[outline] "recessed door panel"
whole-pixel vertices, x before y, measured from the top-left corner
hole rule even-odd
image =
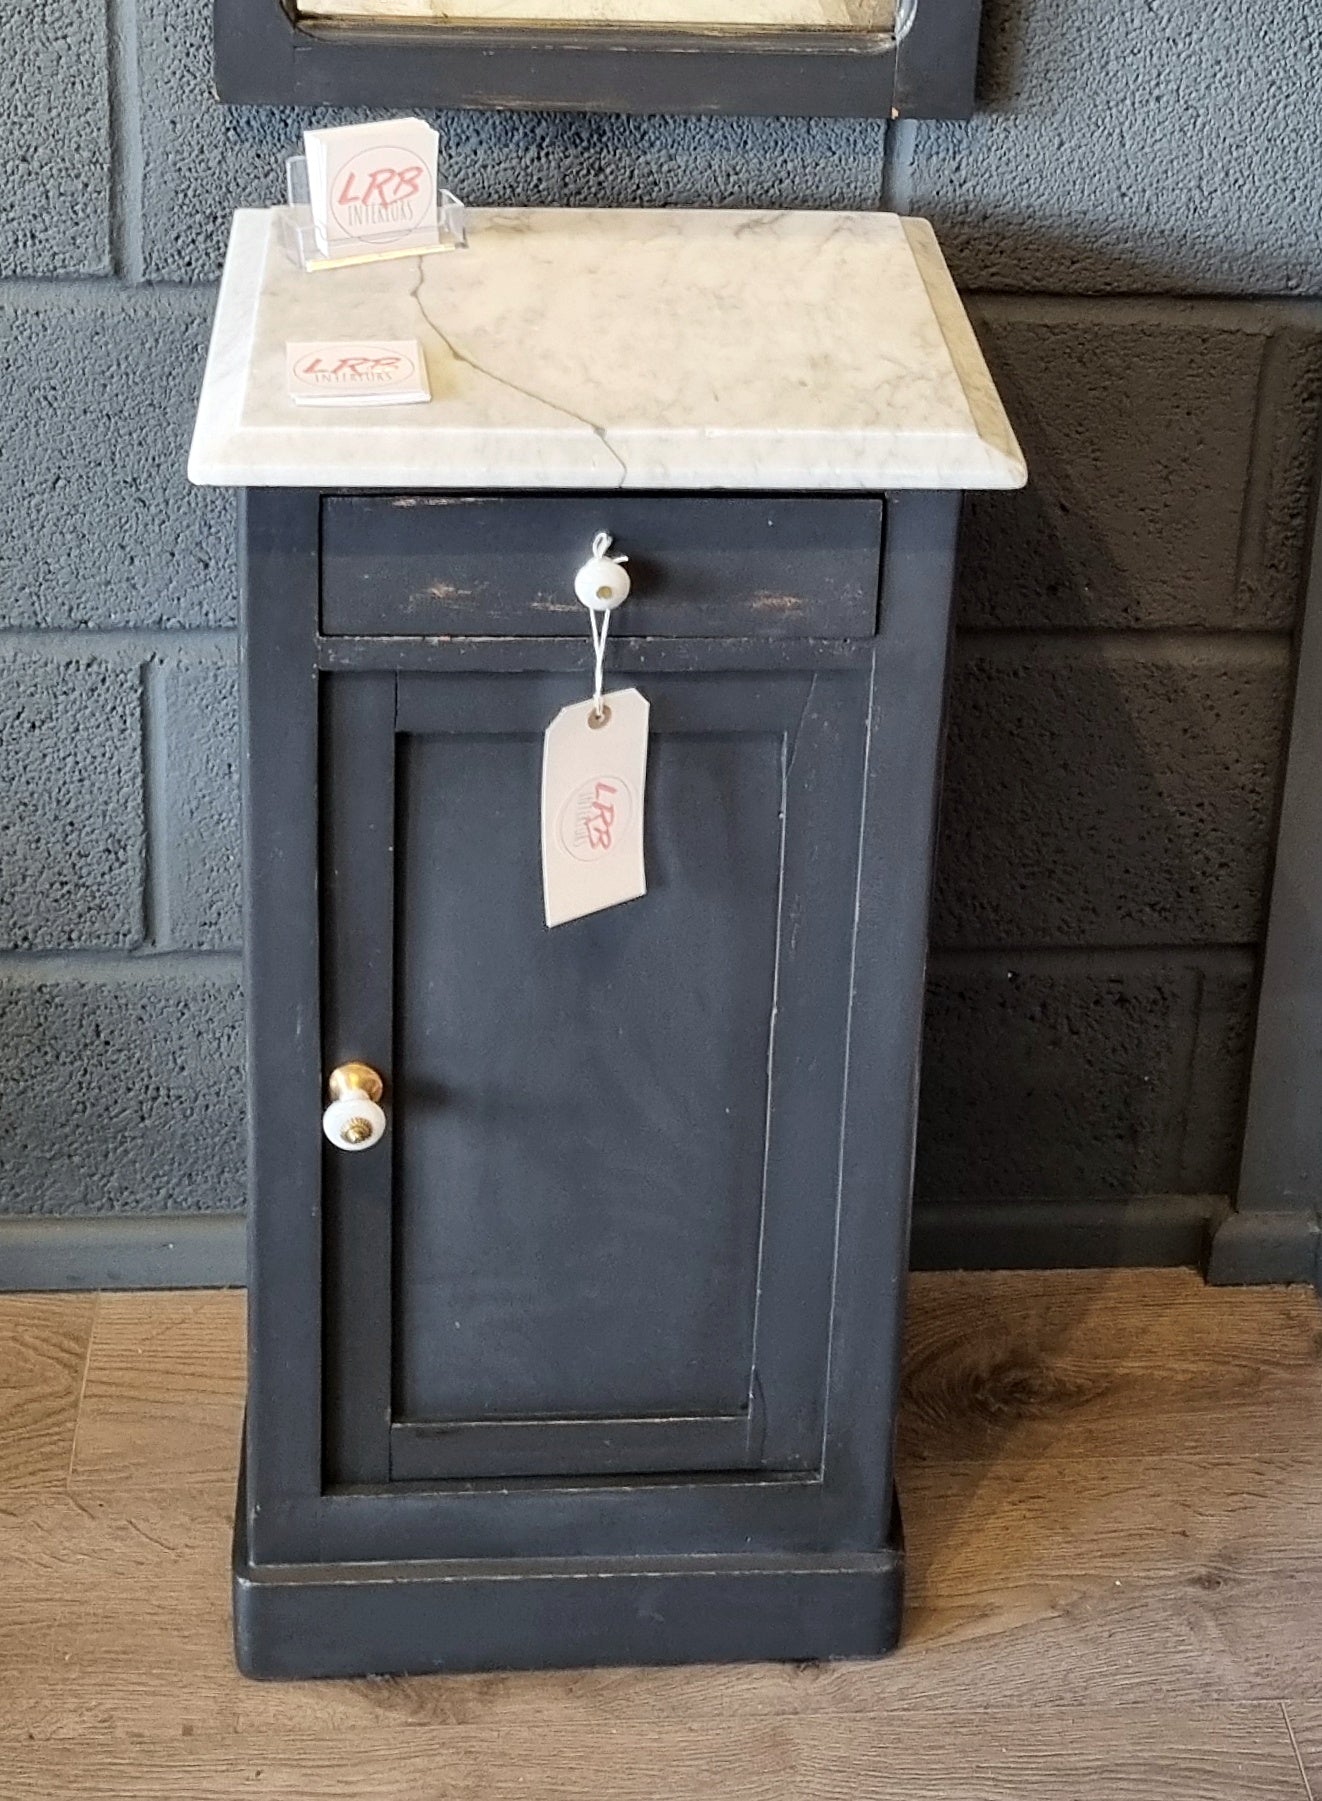
[[[648,896],[551,931],[542,922],[537,809],[541,739],[527,732],[473,736],[411,734],[400,739],[396,997],[395,1400],[408,1420],[735,1414],[749,1405],[781,850],[782,735],[661,735],[648,769]]]

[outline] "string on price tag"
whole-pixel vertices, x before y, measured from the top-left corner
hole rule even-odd
[[[592,698],[563,708],[548,727],[544,738],[541,803],[542,870],[546,924],[550,928],[641,896],[647,892],[643,853],[643,830],[649,703],[637,688],[603,693],[605,653],[612,612],[628,598],[630,583],[623,557],[608,555],[612,539],[600,532],[593,541],[591,557],[575,575],[575,593],[588,612],[594,662]]]

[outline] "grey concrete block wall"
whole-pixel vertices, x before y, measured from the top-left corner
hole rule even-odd
[[[36,652],[0,652],[0,759],[7,816],[3,839],[3,876],[0,882],[0,947],[6,950],[132,949],[141,943],[144,931],[145,831],[140,668],[136,662],[37,648]]]
[[[0,1027],[8,1055],[24,1073],[23,1101],[0,1135],[0,1188],[11,1210],[46,1216],[228,1212],[242,1207],[246,1138],[242,1097],[241,1004],[238,983],[229,969],[155,957],[59,973],[40,965],[8,974],[0,989]]]
[[[0,190],[0,275],[68,276],[104,274],[111,269],[111,164],[109,33],[106,6],[67,5],[67,0],[26,0],[0,8],[0,70],[4,70],[6,93],[0,104],[0,166],[6,175]]]
[[[59,283],[2,296],[4,328],[0,333],[0,392],[5,395],[6,421],[0,440],[0,602],[5,629],[192,627],[232,622],[236,602],[231,500],[227,495],[190,488],[184,469],[198,374],[207,341],[212,297],[206,290],[161,292],[123,285]]]
[[[960,623],[966,627],[1290,630],[1297,605],[1311,483],[1322,353],[1314,309],[1255,304],[1117,300],[1086,301],[997,296],[973,302],[975,322],[1030,464],[1032,483],[1022,494],[972,497],[964,541]]]
[[[1247,1012],[1253,987],[1253,957],[1239,952],[1136,952],[1104,958],[1074,952],[978,957],[938,953],[932,966],[917,1183],[920,1202],[1044,1200],[1226,1193],[1234,1182],[1237,1110],[1245,1078]],[[977,1121],[977,1155],[958,1121]]]
[[[1322,143],[1310,99],[1322,61],[1322,14],[1306,0],[1208,5],[1189,0],[1091,0],[986,0],[980,83],[984,111],[971,123],[905,123],[894,149],[895,187],[912,209],[935,219],[962,284],[980,288],[1086,294],[1115,293],[1316,294],[1322,286]]]
[[[232,655],[226,654],[213,662],[183,661],[163,671],[163,735],[160,745],[164,804],[162,916],[170,944],[180,947],[217,950],[237,948],[241,942],[237,667]]]
[[[951,707],[945,818],[933,924],[936,942],[949,947],[1251,944],[1261,936],[1290,675],[1289,641],[1276,637],[1227,642],[1161,635],[1097,634],[966,637],[957,656]]]
[[[961,556],[958,646],[933,928],[935,945],[918,1165],[921,1204],[1120,1200],[1150,1194],[1233,1195],[1293,663],[1291,632],[1303,589],[1322,374],[1322,308],[1275,301],[982,293],[970,303],[981,338],[1023,439],[1033,476],[1023,495],[972,498]]]
[[[972,502],[961,573],[961,643],[940,873],[920,1167],[926,1206],[1226,1192],[1233,1183],[1322,376],[1322,155],[1312,90],[1322,31],[1312,0],[1207,13],[1177,0],[1114,8],[1060,0],[986,0],[985,113],[967,125],[455,115],[438,118],[451,184],[477,202],[907,207],[935,216],[1034,466],[1028,492]],[[232,504],[183,480],[188,431],[229,209],[279,197],[281,161],[309,117],[216,105],[207,69],[208,0],[119,0],[107,13],[33,0],[0,18],[0,54],[25,77],[0,93],[0,149],[31,178],[0,203],[0,690],[6,873],[0,904],[0,1014],[40,1078],[24,1090],[0,1159],[0,1212],[41,1216],[236,1210],[243,1194],[233,1100],[239,1075]]]

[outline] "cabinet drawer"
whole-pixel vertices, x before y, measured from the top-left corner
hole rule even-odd
[[[624,496],[607,493],[578,496],[331,495],[323,500],[321,522],[321,620],[327,635],[510,636],[557,637],[586,631],[583,609],[573,594],[573,578],[599,531],[611,533],[614,552],[627,555],[633,591],[613,623],[616,633],[629,636],[855,638],[876,631],[884,503],[877,497]]]

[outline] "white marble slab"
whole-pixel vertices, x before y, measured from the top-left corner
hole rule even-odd
[[[234,221],[188,471],[196,483],[261,486],[878,490],[886,488],[1002,488],[1022,485],[1026,468],[929,225],[884,214],[583,209],[472,211],[470,249],[430,257],[306,275],[284,257],[272,212],[240,211]],[[427,405],[319,411],[297,408],[284,392],[287,339],[418,338],[426,356],[433,399]]]
[[[887,33],[894,27],[894,0],[300,0],[299,15],[319,18],[426,19],[442,24],[487,25],[556,25],[665,26],[736,31],[767,29],[831,29]]]

